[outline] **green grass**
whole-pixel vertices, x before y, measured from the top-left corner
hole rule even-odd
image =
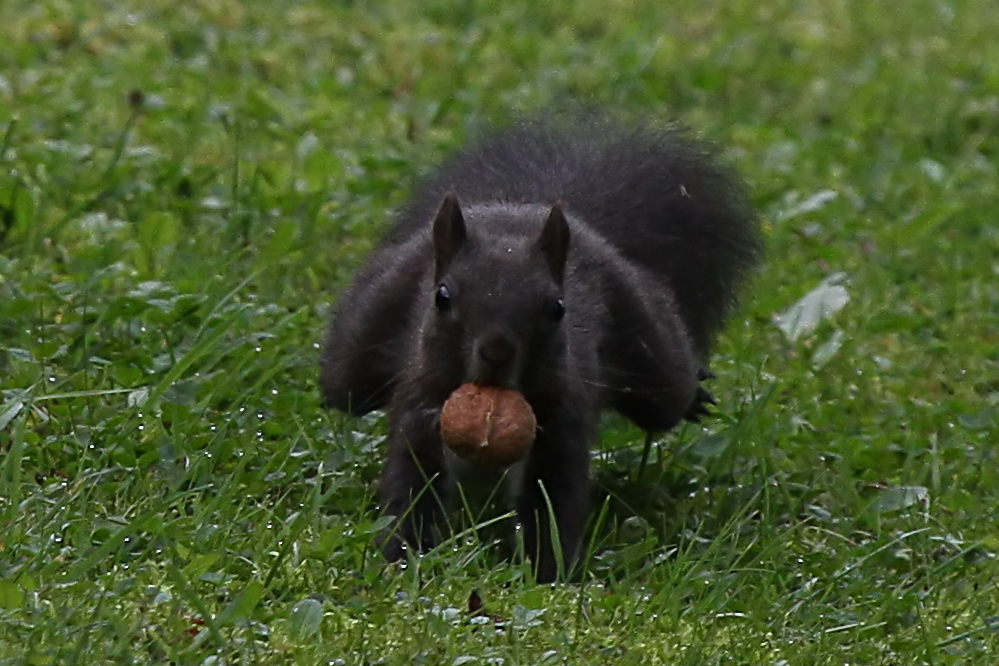
[[[999,195],[999,7],[987,0],[916,0],[912,3],[568,1],[388,2],[5,0],[0,12],[0,664],[94,663],[263,664],[995,664],[999,648]],[[366,254],[413,179],[478,123],[581,98],[630,113],[674,116],[725,146],[728,159],[746,175],[768,226],[769,261],[719,345],[711,388],[721,400],[718,417],[664,438],[640,480],[641,433],[610,418],[595,473],[608,500],[597,506],[584,583],[550,588],[531,584],[525,567],[469,533],[405,567],[385,565],[370,544],[382,523],[373,499],[385,428],[381,418],[352,420],[319,409],[317,354],[329,306]],[[774,319],[837,272],[850,302],[791,342]],[[466,606],[474,588],[505,627],[467,617]]]

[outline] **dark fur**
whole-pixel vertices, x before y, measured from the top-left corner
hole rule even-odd
[[[322,383],[327,405],[358,414],[388,406],[392,433],[380,491],[388,513],[402,518],[384,546],[387,557],[401,557],[405,543],[425,548],[434,546],[452,473],[439,433],[439,408],[454,389],[470,380],[520,389],[538,418],[538,436],[524,464],[517,506],[529,555],[541,582],[555,579],[560,558],[567,568],[576,558],[585,525],[590,451],[598,436],[599,411],[613,407],[647,431],[667,431],[685,417],[696,419],[710,398],[698,381],[715,335],[733,304],[737,288],[756,262],[762,245],[758,226],[738,178],[716,164],[712,151],[677,128],[625,127],[593,121],[574,123],[525,123],[502,129],[454,156],[419,186],[382,245],[339,301],[323,357]],[[547,506],[554,510],[561,552],[552,545]],[[437,294],[441,283],[449,290],[447,299]]]

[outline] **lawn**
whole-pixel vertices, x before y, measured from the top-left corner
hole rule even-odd
[[[644,0],[359,2],[195,0],[4,0],[0,16],[0,664],[351,664],[996,665],[999,643],[999,6],[989,0],[697,2]],[[321,409],[317,384],[319,345],[331,306],[419,175],[485,122],[575,100],[625,113],[679,119],[724,148],[725,160],[745,174],[767,230],[768,258],[718,345],[711,388],[720,401],[715,416],[656,441],[649,466],[639,473],[644,434],[610,416],[594,464],[598,488],[582,581],[553,587],[534,585],[523,562],[504,558],[491,530],[469,531],[405,566],[385,564],[370,542],[385,524],[373,495],[383,453],[384,417],[353,419]],[[474,589],[489,615],[468,612]]]

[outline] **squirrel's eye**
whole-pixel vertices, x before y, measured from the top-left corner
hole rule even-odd
[[[560,321],[564,317],[565,313],[565,308],[564,304],[563,299],[560,298],[555,301],[552,313],[555,321]]]
[[[448,289],[444,284],[439,284],[435,294],[435,306],[438,311],[445,312],[449,310],[450,306],[450,293]]]

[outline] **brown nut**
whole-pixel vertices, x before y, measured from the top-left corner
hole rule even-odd
[[[500,467],[508,466],[524,456],[534,441],[537,424],[533,411],[522,394],[517,391],[468,383],[455,390],[444,404],[441,415],[441,430],[444,441],[453,452],[463,458],[479,464]]]

